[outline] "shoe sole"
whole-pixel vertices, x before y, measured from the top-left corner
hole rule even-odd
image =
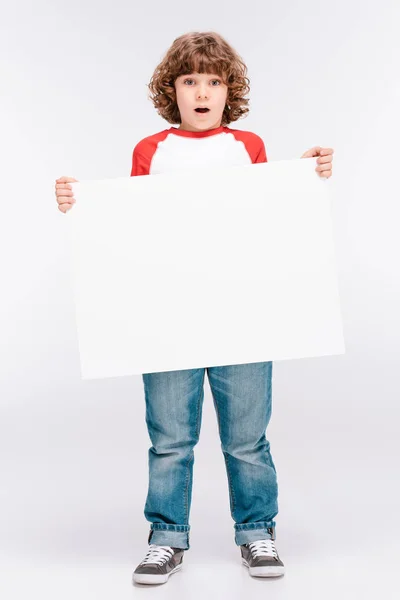
[[[276,577],[284,575],[285,570],[285,566],[278,566],[270,567],[266,566],[258,567],[250,567],[246,560],[242,557],[242,564],[246,566],[249,570],[250,575],[254,576],[263,577]]]
[[[182,568],[182,563],[180,563],[172,570],[170,572],[163,575],[161,573],[160,575],[140,573],[133,573],[133,582],[143,584],[147,584],[151,585],[164,583],[168,581],[169,576],[176,572]]]

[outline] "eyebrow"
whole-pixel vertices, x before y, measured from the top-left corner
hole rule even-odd
[[[191,73],[189,74],[179,76],[182,77],[194,77],[198,75],[206,75],[210,77],[222,79],[222,77],[216,74],[205,74]]]

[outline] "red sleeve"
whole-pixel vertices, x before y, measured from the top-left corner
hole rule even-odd
[[[264,142],[263,142],[260,137],[260,147],[258,152],[255,158],[254,163],[259,163],[268,162]]]
[[[150,169],[153,157],[157,149],[159,143],[163,141],[167,137],[169,130],[165,129],[157,133],[142,139],[134,146],[132,157],[132,161],[131,176],[150,175]]]
[[[242,142],[245,146],[250,158],[251,163],[260,163],[267,162],[267,158],[264,143],[262,138],[256,134],[252,132],[240,130],[231,130],[236,140]]]
[[[135,146],[133,152],[132,159],[131,176],[144,175],[149,175],[149,160],[139,152]]]

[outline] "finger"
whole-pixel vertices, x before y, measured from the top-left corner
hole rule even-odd
[[[55,185],[55,189],[56,191],[63,190],[72,190],[72,186],[70,184],[66,183],[60,183]]]
[[[330,170],[325,170],[327,171],[319,172],[318,171],[318,175],[321,177],[329,178],[332,174],[332,171]]]
[[[72,208],[72,205],[62,204],[64,205],[59,205],[58,208],[61,212],[65,213]]]
[[[322,172],[327,170],[331,170],[332,168],[332,166],[330,162],[329,163],[318,165],[316,168],[317,171]]]
[[[72,190],[56,190],[56,195],[57,197],[61,196],[65,196],[72,197],[74,193]]]
[[[56,195],[59,196],[73,196],[74,194],[73,190],[70,189],[72,188],[58,188],[57,186],[56,191]]]
[[[318,157],[316,162],[319,164],[330,163],[331,163],[333,159],[332,155],[325,155],[327,156],[322,156]]]
[[[55,181],[61,183],[70,182],[77,182],[77,180],[75,178],[66,176],[62,176]]]
[[[329,154],[333,154],[334,152],[335,151],[331,148],[321,148],[320,152],[320,156],[324,156]]]
[[[73,204],[76,202],[75,198],[72,198],[64,196],[58,196],[57,199],[57,201],[59,205],[64,204]]]
[[[321,148],[321,147],[316,146],[318,147],[313,147],[307,151],[303,154],[303,157],[314,157],[319,156]]]
[[[56,198],[59,203],[62,202],[75,202],[76,200],[73,195],[57,194],[56,193]]]

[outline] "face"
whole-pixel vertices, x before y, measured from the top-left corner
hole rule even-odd
[[[207,74],[191,73],[193,74],[179,76],[175,82],[176,96],[181,118],[181,124],[179,128],[189,131],[203,131],[215,128],[221,125],[222,116],[226,103],[228,88],[221,77],[215,74]],[[210,109],[205,112],[196,112],[196,107],[206,107]]]

